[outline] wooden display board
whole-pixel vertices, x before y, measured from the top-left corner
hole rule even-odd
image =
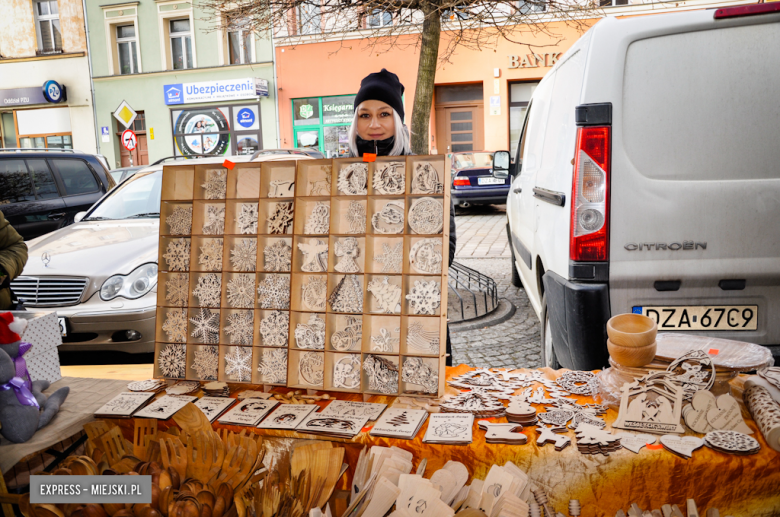
[[[369,164],[357,159],[310,160],[238,163],[231,171],[214,164],[164,166],[161,202],[155,377],[198,380],[215,380],[370,394],[443,396],[444,390],[450,197],[449,162],[445,156],[382,157]],[[334,306],[332,296],[343,279],[342,291],[347,287],[362,296],[362,310]],[[396,369],[397,389],[378,388],[365,364],[379,364],[385,377]],[[254,268],[235,260],[239,246],[250,249],[257,245]],[[268,328],[289,317],[286,336],[269,339]],[[292,219],[280,234],[278,222],[279,203],[292,210]],[[193,321],[205,314],[219,332],[201,332]],[[290,266],[265,255],[291,249]],[[404,365],[418,377],[428,381],[426,385],[404,381]],[[247,217],[256,205],[257,229],[246,226]],[[286,371],[267,371],[286,354]],[[408,296],[423,293],[424,314]],[[429,303],[432,286],[439,287],[439,305]],[[236,325],[251,327],[251,334],[229,333]],[[413,228],[435,228],[441,216],[441,230],[418,234]],[[273,289],[280,286],[289,288],[289,303]],[[385,300],[399,300],[383,308],[378,293],[389,293]],[[327,225],[316,225],[317,217],[329,211]],[[413,251],[422,270],[416,267],[409,255]],[[223,224],[211,224],[224,212]],[[327,245],[327,259],[321,250]],[[190,227],[186,216],[192,212]],[[324,323],[324,345],[321,332]]]

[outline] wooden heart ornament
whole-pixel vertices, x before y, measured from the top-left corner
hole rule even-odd
[[[645,445],[649,445],[655,443],[657,437],[652,435],[646,434],[618,433],[617,435],[620,439],[620,443],[622,447],[627,449],[634,453],[638,453]]]
[[[691,404],[683,409],[683,415],[686,425],[694,431],[703,434],[712,430],[708,420],[708,415],[711,410],[716,409],[717,411],[716,398],[709,390],[700,390],[693,396]]]
[[[731,395],[726,394],[718,397],[716,402],[717,406],[709,410],[707,414],[707,419],[709,423],[714,429],[721,430],[731,430],[740,432],[746,434],[751,434],[754,432],[744,422],[739,404]]]
[[[693,451],[703,446],[705,441],[701,438],[690,436],[664,435],[659,438],[663,446],[668,450],[685,458],[690,458]]]

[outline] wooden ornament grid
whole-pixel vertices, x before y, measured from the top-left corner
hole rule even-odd
[[[238,163],[230,171],[218,164],[174,165],[164,166],[161,206],[157,316],[154,377],[164,377],[157,360],[161,351],[172,342],[163,327],[169,313],[184,310],[187,316],[186,364],[184,379],[202,380],[194,368],[195,352],[204,350],[210,344],[192,336],[193,326],[189,319],[198,315],[202,306],[193,292],[200,278],[208,274],[220,276],[222,290],[219,307],[208,308],[219,317],[218,353],[219,357],[218,381],[239,382],[226,373],[225,357],[239,345],[251,350],[251,379],[242,382],[275,386],[371,394],[381,394],[369,389],[368,377],[362,366],[368,354],[382,356],[398,368],[398,392],[389,394],[413,394],[440,398],[444,392],[450,192],[448,157],[432,156],[383,157],[367,165],[367,195],[346,195],[338,189],[339,170],[355,163],[363,163],[359,158]],[[261,321],[275,310],[260,307],[256,287],[270,274],[283,274],[290,287],[290,307],[277,309],[289,315],[287,354],[286,382],[268,382],[258,370],[260,364],[281,348],[266,346],[259,331]],[[325,310],[315,311],[302,302],[303,288],[314,275],[326,281],[328,297],[345,274],[336,271],[335,244],[348,237],[356,238],[361,249],[356,260],[363,297],[363,310],[359,313],[336,313],[328,302]],[[420,198],[433,198],[441,202],[443,229],[438,235],[417,235],[409,227],[409,210]],[[411,265],[408,253],[416,243],[429,239],[437,240],[443,260],[440,274],[422,274]],[[383,195],[373,188],[374,170],[389,162],[402,162],[405,169],[405,194]],[[407,297],[418,281],[433,281],[440,285],[440,305],[433,315],[414,314]],[[438,372],[438,391],[424,394],[422,386],[404,382],[401,373],[407,357],[421,358],[424,364]],[[307,323],[314,313],[326,322],[325,350],[300,349],[296,346],[295,329],[299,323]],[[385,279],[402,289],[400,314],[382,313],[374,296],[367,288],[371,281],[381,282]],[[412,194],[412,174],[420,162],[430,163],[438,173],[445,192],[436,194]],[[404,206],[403,233],[389,234],[376,232],[370,219],[389,203]],[[227,297],[230,282],[240,275],[251,275],[255,281],[255,299],[253,308],[233,308]],[[315,238],[328,243],[327,271],[316,273],[303,271],[304,256],[298,243],[313,243]],[[264,270],[264,248],[282,241],[292,248],[291,270],[273,273]],[[251,346],[237,342],[225,331],[229,317],[243,311],[252,312],[254,329]],[[335,367],[349,355],[356,356],[361,365],[359,386],[353,389],[337,388],[334,382]],[[331,337],[349,326],[347,315],[362,321],[362,338],[352,351],[336,350],[331,343]],[[318,385],[306,384],[299,376],[299,359],[306,353],[320,354],[324,365],[323,382]],[[256,242],[257,258],[255,271],[239,270],[231,260],[231,250],[245,238]],[[189,242],[190,260],[186,271],[173,270],[164,257],[168,244],[177,239],[184,239]],[[293,203],[294,218],[284,234],[271,234],[267,223],[277,203]],[[323,203],[330,206],[329,234],[305,234],[307,219],[316,206]],[[207,269],[200,261],[201,247],[213,239],[222,239],[222,270]],[[256,204],[258,216],[257,234],[242,234],[236,217],[244,203]],[[207,199],[203,185],[215,171],[228,173],[225,199]],[[192,211],[191,234],[173,234],[166,219],[178,208]],[[203,229],[209,206],[225,209],[224,234],[206,234]],[[182,274],[188,288],[187,301],[173,303],[167,298],[168,280],[175,279]],[[401,245],[402,271],[388,273],[383,262],[375,258]],[[406,342],[410,326],[427,337],[438,335],[438,351],[420,349],[419,338]],[[363,233],[354,233],[354,210],[349,209],[355,202],[361,203],[366,219]],[[272,197],[278,189],[270,183],[294,182],[294,197]],[[392,345],[376,351],[376,342],[386,336],[397,338]]]

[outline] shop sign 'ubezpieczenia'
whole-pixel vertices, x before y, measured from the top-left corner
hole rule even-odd
[[[247,99],[255,98],[259,96],[268,96],[268,83],[265,79],[253,78],[243,78],[241,79],[233,79],[187,83],[180,83],[164,85],[164,100],[166,105],[182,104]]]

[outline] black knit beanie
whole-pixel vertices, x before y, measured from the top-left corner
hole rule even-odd
[[[354,105],[355,111],[363,101],[370,100],[376,100],[384,102],[391,106],[398,114],[403,122],[404,118],[404,112],[402,96],[404,91],[404,87],[400,82],[397,75],[383,68],[380,72],[370,74],[361,81],[361,87],[355,98]]]

